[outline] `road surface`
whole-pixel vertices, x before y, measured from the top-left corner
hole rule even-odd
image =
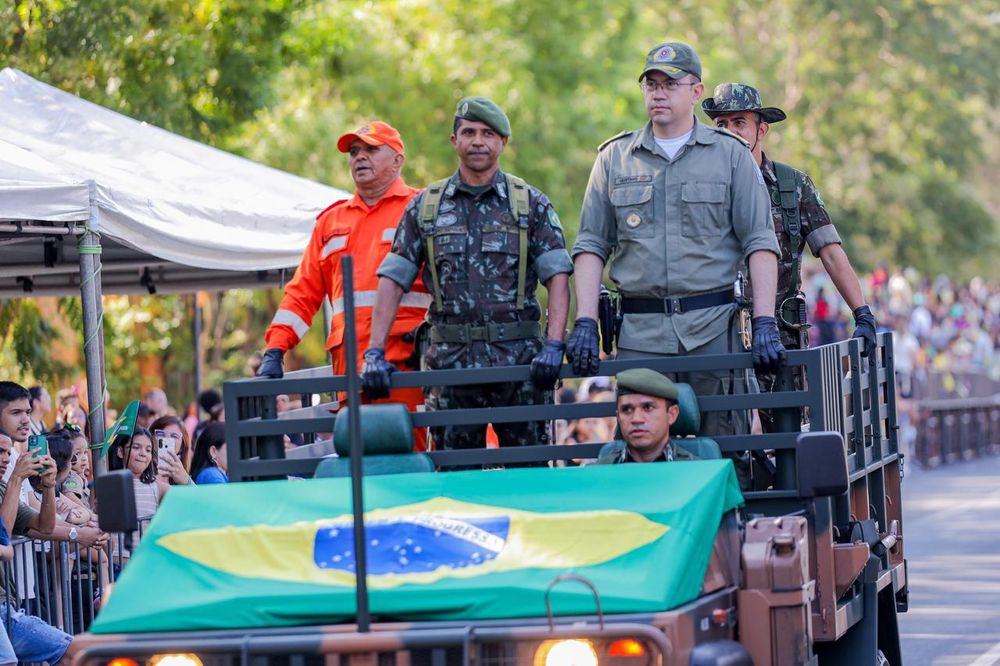
[[[907,461],[903,483],[905,552],[908,562],[910,597],[909,611],[899,616],[905,666],[1000,666],[1000,457],[991,457],[923,470]]]

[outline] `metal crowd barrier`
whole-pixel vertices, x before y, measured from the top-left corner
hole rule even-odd
[[[145,517],[139,521],[139,528],[134,534],[112,534],[106,546],[99,549],[76,543],[19,537],[11,539],[14,555],[13,559],[2,563],[0,570],[0,584],[8,607],[40,618],[52,626],[73,635],[86,631],[93,621],[108,590],[108,586],[121,572],[152,517]],[[4,630],[10,633],[10,617],[8,613]]]
[[[1000,453],[1000,394],[991,397],[962,399],[920,401],[916,408],[916,438],[914,444],[915,457],[922,466],[929,468],[944,464]]]

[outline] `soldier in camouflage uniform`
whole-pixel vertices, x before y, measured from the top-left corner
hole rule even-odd
[[[569,301],[568,279],[573,269],[565,244],[559,218],[546,195],[519,178],[499,170],[498,160],[511,134],[509,121],[499,106],[483,97],[463,98],[456,111],[451,141],[461,161],[457,173],[432,185],[408,205],[396,233],[391,250],[377,271],[380,279],[370,345],[366,352],[361,382],[370,398],[386,393],[393,366],[385,361],[382,349],[400,300],[420,270],[435,300],[428,311],[429,344],[423,359],[429,370],[531,364],[531,381],[467,386],[434,387],[427,395],[428,409],[479,408],[550,403],[565,351],[563,340]],[[464,449],[485,447],[485,427],[480,424],[433,428],[432,433],[438,449]],[[501,447],[549,443],[545,422],[494,423]],[[539,282],[548,289],[547,340],[542,337],[540,305],[534,294]]]
[[[754,87],[739,83],[727,83],[716,86],[713,97],[702,101],[703,111],[720,127],[736,134],[748,142],[755,160],[762,171],[770,197],[772,218],[781,252],[779,264],[776,316],[785,348],[794,349],[805,348],[807,344],[805,309],[801,291],[801,256],[803,240],[815,257],[819,257],[842,297],[853,310],[856,326],[854,336],[863,339],[863,355],[867,356],[876,346],[876,322],[869,307],[865,302],[860,283],[842,246],[842,242],[813,180],[804,172],[772,160],[763,152],[763,140],[768,133],[770,124],[782,121],[787,117],[780,108],[763,106],[759,93]],[[762,391],[771,391],[775,381],[774,374],[757,372]],[[761,410],[761,424],[766,433],[773,430],[773,415]],[[801,380],[797,373],[796,382],[801,387]]]

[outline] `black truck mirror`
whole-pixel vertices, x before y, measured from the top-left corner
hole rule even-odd
[[[847,454],[842,435],[837,432],[827,431],[801,433],[797,438],[796,451],[796,473],[799,498],[829,497],[841,495],[849,490],[849,479],[847,467]]]
[[[127,470],[118,470],[107,473],[96,478],[95,483],[95,492],[97,497],[98,507],[99,527],[106,532],[131,532],[138,529],[137,511],[135,502],[132,471]]]

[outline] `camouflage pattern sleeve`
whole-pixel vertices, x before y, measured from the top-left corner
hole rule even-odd
[[[539,282],[543,284],[555,275],[560,273],[573,274],[573,264],[566,249],[562,226],[559,217],[547,196],[534,188],[532,200],[533,205],[529,233],[529,255],[533,263]]]
[[[820,250],[824,247],[831,244],[842,244],[841,239],[826,209],[819,191],[814,182],[807,174],[803,173],[800,194],[800,218],[802,225],[802,234],[805,240],[814,256],[818,256]]]
[[[377,276],[391,279],[408,293],[424,261],[425,250],[419,229],[419,209],[425,195],[421,194],[410,201],[397,228],[391,249],[377,270]]]

